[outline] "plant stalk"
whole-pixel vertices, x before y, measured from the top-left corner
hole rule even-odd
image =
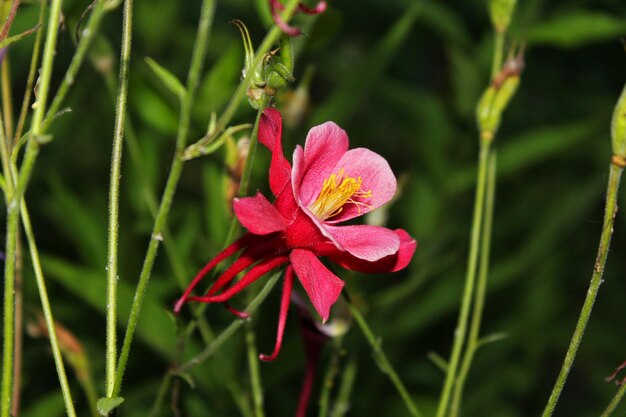
[[[542,417],[548,417],[552,415],[564,386],[573,363],[587,324],[589,320],[592,310],[602,279],[608,254],[617,208],[617,199],[620,180],[623,168],[612,163],[610,167],[604,218],[603,223],[599,247],[590,283],[579,318],[567,351],[565,357],[563,364],[542,415]]]
[[[455,417],[459,416],[464,386],[474,356],[479,346],[480,327],[484,308],[489,268],[489,263],[495,194],[496,164],[496,153],[493,149],[488,156],[487,179],[484,219],[482,230],[479,268],[477,285],[475,295],[472,315],[468,339],[462,362],[457,380],[455,384],[450,413],[450,417]]]
[[[58,30],[58,26],[62,0],[52,0],[41,71],[38,103],[33,116],[31,131],[32,135],[28,145],[28,150],[25,157],[25,164],[17,179],[17,186],[7,204],[6,251],[4,298],[3,359],[0,405],[0,417],[9,417],[12,394],[13,358],[15,325],[14,294],[17,233],[21,201],[34,165],[40,138],[43,132],[42,127],[45,105],[47,101]],[[10,182],[7,177],[7,184]]]
[[[470,245],[464,291],[456,329],[454,333],[454,341],[443,390],[440,399],[436,416],[441,417],[445,416],[450,404],[450,397],[456,377],[463,346],[465,342],[470,309],[475,287],[477,262],[479,253],[480,235],[483,220],[484,210],[488,157],[490,150],[491,140],[480,140],[480,146],[477,183],[470,240]]]
[[[125,120],[127,103],[130,56],[132,44],[133,0],[125,0],[123,18],[119,77],[116,104],[113,145],[110,176],[109,199],[108,247],[107,278],[106,343],[106,393],[108,397],[112,396],[116,372],[117,346],[116,330],[117,326],[117,291],[118,269],[119,213],[119,201],[121,170],[121,165],[123,149]]]
[[[187,93],[181,107],[175,153],[155,221],[147,251],[137,286],[118,363],[114,387],[112,391],[112,397],[119,395],[122,381],[132,341],[139,316],[144,295],[149,281],[159,245],[162,239],[162,234],[182,171],[184,161],[182,157],[187,142],[191,117],[191,109],[202,71],[210,30],[212,26],[215,7],[215,0],[203,0],[197,35],[193,50],[187,83]]]
[[[375,336],[367,323],[359,311],[350,300],[346,297],[347,304],[353,317],[370,345],[377,363],[383,373],[387,375],[398,392],[411,416],[416,417],[421,417],[421,414],[409,394],[407,390],[382,348],[380,339]]]

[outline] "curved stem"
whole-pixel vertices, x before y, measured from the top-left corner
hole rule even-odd
[[[605,212],[599,247],[589,288],[573,335],[566,353],[564,361],[556,382],[549,397],[548,402],[543,412],[542,417],[547,417],[551,416],[557,403],[566,381],[576,355],[578,347],[581,341],[593,307],[602,279],[605,267],[612,234],[614,221],[617,210],[617,199],[620,180],[623,169],[611,163],[610,168],[605,208]]]
[[[247,322],[245,326],[245,337],[247,349],[247,358],[251,384],[254,414],[255,417],[264,417],[265,413],[264,414],[263,404],[264,400],[262,382],[261,383],[259,364],[258,354],[255,340],[255,336],[250,322]]]
[[[493,79],[497,76],[501,69],[504,52],[504,48],[505,34],[507,33],[495,30],[495,40],[494,51],[492,60],[491,77]]]
[[[420,417],[421,415],[403,383],[390,362],[382,348],[380,339],[376,338],[369,326],[359,311],[346,296],[347,303],[352,315],[366,338],[372,349],[376,362],[381,369],[389,378],[400,395],[411,416]]]
[[[181,107],[175,154],[157,214],[148,248],[133,301],[116,373],[115,382],[111,395],[116,397],[119,393],[134,333],[140,313],[143,299],[149,281],[164,227],[181,174],[184,162],[182,158],[188,137],[192,106],[202,70],[209,35],[212,25],[215,6],[215,0],[203,0],[197,36],[195,41],[187,83],[187,93]]]
[[[116,102],[115,123],[110,177],[109,200],[108,248],[107,277],[106,344],[106,390],[107,396],[111,397],[115,380],[117,353],[117,340],[116,336],[117,320],[118,243],[119,229],[119,199],[122,157],[125,121],[128,90],[128,75],[130,60],[133,14],[133,0],[125,0],[124,7],[118,90]]]
[[[466,273],[465,286],[456,329],[454,333],[454,340],[451,357],[446,374],[444,386],[440,399],[436,416],[443,417],[448,409],[450,397],[456,377],[458,367],[467,329],[470,307],[474,292],[481,228],[483,219],[484,209],[486,181],[487,163],[490,146],[491,141],[481,140],[479,155],[479,161],[477,183],[470,241],[470,249]]]
[[[450,417],[455,417],[459,415],[464,386],[474,355],[479,347],[480,328],[485,300],[489,267],[489,263],[491,240],[491,234],[493,219],[493,212],[495,196],[496,160],[496,152],[491,150],[488,160],[484,221],[482,230],[479,268],[477,286],[475,295],[470,328],[468,338],[467,345],[455,386],[450,412]]]

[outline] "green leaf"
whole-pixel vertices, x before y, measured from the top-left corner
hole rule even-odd
[[[590,43],[614,40],[626,34],[626,20],[610,14],[592,11],[577,10],[560,14],[547,21],[534,25],[526,34],[525,38],[529,44],[536,44],[570,48],[576,47]]]
[[[111,398],[100,398],[97,402],[97,408],[99,413],[103,416],[108,416],[110,412],[117,408],[124,402],[124,398],[120,397],[115,397]]]
[[[177,77],[166,69],[160,65],[150,57],[146,57],[145,60],[149,67],[153,72],[166,87],[182,101],[186,95],[186,89]]]

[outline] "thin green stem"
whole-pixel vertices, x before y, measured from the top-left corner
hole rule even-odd
[[[343,417],[350,408],[350,396],[354,387],[357,371],[357,365],[356,360],[352,359],[346,364],[339,389],[339,391],[330,417]]]
[[[115,122],[110,177],[109,200],[108,248],[107,277],[106,344],[106,390],[107,396],[111,397],[113,390],[116,373],[117,347],[116,329],[117,325],[117,297],[118,263],[119,219],[119,201],[121,170],[125,121],[127,102],[130,56],[132,44],[133,0],[125,0],[123,18],[119,77],[116,104]]]
[[[626,393],[626,384],[622,383],[619,389],[605,410],[602,414],[601,417],[608,417],[611,415]]]
[[[574,332],[567,351],[565,357],[563,364],[542,415],[542,417],[547,417],[551,416],[557,403],[564,386],[573,363],[587,324],[589,320],[592,310],[602,279],[608,254],[613,229],[614,221],[617,210],[617,199],[620,180],[623,169],[611,163],[610,168],[604,217],[599,247],[589,288]]]
[[[6,252],[4,297],[3,358],[0,413],[1,417],[9,417],[12,393],[14,334],[14,313],[14,297],[16,245],[20,210],[19,207],[33,167],[39,145],[38,140],[42,133],[41,125],[48,95],[58,28],[62,0],[53,0],[51,6],[40,78],[38,103],[33,116],[31,131],[32,135],[28,146],[30,150],[25,158],[25,163],[17,181],[17,186],[7,205]],[[11,182],[7,177],[7,185]]]
[[[496,78],[501,69],[504,52],[504,48],[505,38],[506,32],[495,30],[495,40],[493,57],[492,61],[491,76],[492,79]]]
[[[387,375],[398,392],[411,416],[420,417],[421,414],[398,375],[382,348],[381,340],[375,336],[357,307],[346,297],[347,303],[352,315],[371,347],[377,363],[383,373]]]
[[[28,243],[32,262],[44,317],[48,332],[52,352],[68,417],[76,417],[73,401],[64,366],[61,352],[59,346],[55,329],[55,323],[50,305],[46,287],[45,280],[41,266],[37,247],[28,212],[25,202],[21,200],[21,217]]]
[[[319,400],[319,410],[318,417],[328,417],[331,390],[335,384],[335,379],[339,371],[340,356],[342,355],[342,338],[340,337],[333,341],[333,351],[326,373],[325,373],[321,388],[321,392]]]
[[[172,381],[173,375],[168,369],[165,376],[161,382],[155,401],[148,417],[154,417],[158,416],[160,411],[162,407],[168,392],[169,392],[169,387]]]
[[[192,106],[202,71],[210,30],[212,26],[215,7],[215,0],[203,0],[197,35],[193,50],[187,83],[187,93],[181,107],[176,144],[176,149],[166,184],[155,220],[150,241],[135,293],[119,360],[112,397],[119,395],[119,393],[134,333],[140,313],[143,299],[149,281],[164,227],[182,171],[184,162],[182,158],[188,137]]]
[[[80,41],[64,77],[51,103],[43,123],[43,132],[47,131],[56,114],[60,109],[70,89],[73,85],[88,51],[99,30],[101,22],[108,9],[106,4],[108,0],[98,0],[91,11],[91,15],[85,27],[81,32]]]
[[[450,397],[457,374],[457,370],[466,335],[470,309],[475,287],[476,273],[480,240],[480,233],[482,225],[485,198],[487,163],[491,141],[481,140],[480,144],[478,174],[471,233],[469,254],[465,282],[465,287],[461,303],[457,325],[454,334],[454,341],[451,356],[446,374],[446,378],[440,399],[436,416],[439,417],[444,417],[450,405]]]
[[[262,382],[261,383],[259,364],[258,354],[256,345],[254,332],[250,321],[245,324],[246,331],[245,332],[245,337],[247,349],[247,358],[251,384],[254,415],[256,417],[264,417],[263,402],[264,402]]]
[[[455,385],[452,403],[450,413],[450,417],[456,417],[459,415],[464,386],[474,356],[479,346],[480,327],[484,308],[489,268],[489,264],[491,240],[491,233],[493,221],[493,213],[495,197],[496,161],[496,151],[491,151],[488,157],[487,180],[487,186],[486,190],[484,219],[482,232],[478,278],[469,333],[467,344],[458,376]]]
[[[204,350],[177,369],[179,373],[186,372],[205,361],[245,323],[244,318],[235,320],[215,338],[213,342],[207,346]],[[265,299],[280,277],[281,273],[280,272],[273,275],[244,311],[250,314],[254,312]]]
[[[14,137],[12,142],[16,144],[22,134],[25,123],[26,117],[30,108],[30,100],[31,98],[41,50],[41,44],[43,37],[43,30],[38,30],[36,34],[27,81],[25,91]],[[43,26],[45,16],[46,4],[47,4],[46,0],[40,0],[39,5],[38,25]]]

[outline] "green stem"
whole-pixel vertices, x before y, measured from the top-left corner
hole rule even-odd
[[[0,414],[1,417],[9,417],[12,394],[13,360],[15,312],[14,307],[14,297],[16,244],[19,219],[19,207],[31,173],[39,145],[38,140],[42,133],[41,125],[47,100],[58,29],[61,6],[61,0],[53,0],[51,6],[40,78],[38,104],[33,116],[31,129],[32,135],[27,148],[31,150],[26,155],[22,173],[18,177],[16,189],[7,204],[6,250],[4,300],[3,355]],[[11,181],[7,177],[7,185]]]
[[[626,392],[626,384],[622,383],[619,389],[603,413],[602,413],[601,417],[609,417],[615,409],[620,402]]]
[[[343,417],[350,408],[350,396],[354,387],[354,383],[356,378],[357,366],[356,360],[352,359],[347,364],[344,370],[339,392],[335,401],[331,417]]]
[[[207,346],[204,350],[177,369],[180,374],[186,372],[205,361],[244,324],[246,320],[240,319],[235,320],[215,338],[213,342]],[[281,273],[275,273],[268,281],[260,292],[246,308],[244,311],[252,314],[265,299],[280,277]]]
[[[465,287],[461,303],[457,325],[454,335],[454,341],[450,360],[446,374],[446,378],[440,399],[436,416],[439,417],[444,417],[449,406],[450,397],[456,376],[462,349],[465,342],[465,337],[467,329],[470,307],[474,292],[475,281],[480,239],[480,234],[483,217],[485,197],[487,163],[491,141],[481,140],[480,144],[478,174],[471,233],[470,242],[470,249],[466,273]]]
[[[162,238],[162,234],[177,186],[181,175],[184,162],[182,158],[188,137],[192,106],[202,70],[210,31],[212,25],[215,7],[215,0],[203,0],[197,35],[192,55],[187,84],[187,93],[181,107],[175,153],[154,225],[150,241],[135,293],[119,360],[112,396],[116,397],[119,393],[134,333],[140,313],[143,299],[149,281],[159,245]]]
[[[491,76],[492,79],[495,79],[501,69],[504,51],[505,32],[495,30],[495,41],[493,57],[492,61]]]
[[[333,387],[335,379],[339,371],[339,363],[343,348],[342,347],[342,339],[340,336],[337,340],[333,341],[333,352],[321,386],[321,392],[319,402],[319,410],[318,417],[327,417],[328,415],[330,399],[330,394]]]
[[[155,401],[148,417],[154,417],[158,416],[164,402],[166,396],[169,391],[169,387],[172,381],[173,376],[171,372],[168,370],[160,385]]]
[[[450,417],[457,417],[459,414],[464,386],[474,356],[479,346],[480,327],[484,308],[489,268],[489,263],[491,240],[491,234],[493,219],[493,212],[495,196],[496,160],[496,151],[491,151],[488,158],[487,179],[487,188],[486,190],[484,220],[481,239],[480,260],[478,278],[468,339],[467,344],[458,377],[455,385],[452,403],[450,413]]]
[[[99,30],[101,22],[107,11],[106,0],[98,0],[91,11],[91,15],[87,24],[81,33],[80,41],[64,77],[51,103],[43,123],[43,132],[47,131],[56,114],[60,109],[70,89],[73,85],[79,70],[89,49]]]
[[[116,329],[117,325],[117,299],[119,220],[119,201],[121,170],[126,109],[127,104],[129,69],[130,60],[133,14],[133,0],[125,0],[124,7],[118,90],[116,102],[116,110],[110,178],[109,199],[108,252],[107,274],[106,347],[106,390],[107,396],[111,397],[113,390],[116,373],[117,347]]]
[[[358,309],[354,306],[350,300],[346,297],[347,303],[352,315],[366,338],[372,349],[376,362],[381,369],[383,373],[387,375],[398,392],[411,416],[420,417],[421,415],[416,406],[398,375],[390,362],[382,348],[380,339],[375,336]]]
[[[541,417],[547,417],[551,416],[557,403],[573,363],[591,313],[602,279],[605,267],[612,234],[614,221],[617,210],[617,199],[620,179],[623,169],[611,163],[607,189],[607,193],[604,218],[599,247],[589,288],[573,335],[566,353],[564,361],[556,382],[553,388],[546,406]]]
[[[30,101],[32,94],[41,48],[41,44],[43,37],[43,30],[38,30],[35,39],[28,76],[23,100],[14,137],[12,142],[16,144],[22,134],[27,114],[30,108]],[[46,4],[47,4],[46,0],[40,0],[39,7],[38,25],[43,26],[45,16]]]
[[[247,348],[247,358],[251,383],[254,414],[255,417],[264,417],[263,402],[264,402],[262,382],[260,377],[259,362],[254,333],[250,322],[247,322],[245,326],[245,337]]]
[[[37,285],[45,321],[47,328],[52,352],[68,417],[76,417],[73,401],[64,366],[61,352],[59,346],[55,329],[55,324],[50,305],[46,287],[45,280],[41,266],[38,252],[27,208],[23,199],[21,205],[21,217],[28,243]]]

